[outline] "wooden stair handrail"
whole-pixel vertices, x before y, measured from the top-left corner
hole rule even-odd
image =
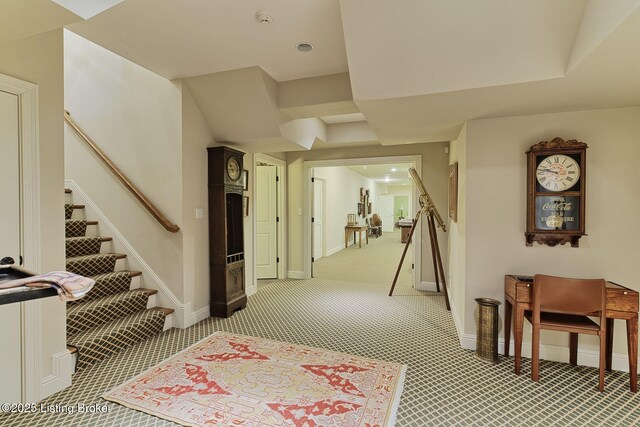
[[[108,157],[97,145],[77,124],[71,117],[69,112],[65,110],[64,114],[64,118],[67,123],[88,146],[105,164],[108,168],[124,185],[166,230],[170,232],[175,233],[180,230],[179,226],[170,222],[159,210],[123,173]]]

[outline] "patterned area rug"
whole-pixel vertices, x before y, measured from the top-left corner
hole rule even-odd
[[[358,427],[391,426],[395,424],[395,416],[403,386],[405,365],[371,359],[305,346],[221,332],[204,339],[104,395],[105,399],[169,420],[190,426],[331,426]]]

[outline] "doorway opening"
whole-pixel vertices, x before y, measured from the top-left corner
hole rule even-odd
[[[409,177],[408,169],[413,166],[420,174],[421,156],[398,156],[394,157],[317,161],[305,161],[304,168],[307,179],[305,202],[305,261],[305,277],[362,282],[387,281],[391,284],[405,245],[403,241],[399,222],[403,219],[412,218],[417,205],[418,195]],[[419,227],[415,234],[400,277],[410,286],[417,287],[420,283],[420,263],[412,261],[420,258],[420,232]],[[381,230],[374,227],[381,222]]]

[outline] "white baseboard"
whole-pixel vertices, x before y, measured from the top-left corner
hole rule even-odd
[[[421,281],[416,288],[417,290],[426,291],[430,291],[435,292],[437,291],[436,284],[435,282],[427,282]]]
[[[255,294],[257,291],[257,286],[246,287],[246,294],[247,296],[251,296]]]
[[[210,317],[210,308],[208,305],[200,309],[192,311],[191,316],[191,323],[192,325],[201,321],[209,317]]]
[[[476,334],[463,334],[464,331],[461,319],[456,311],[455,305],[451,303],[451,312],[460,342],[461,348],[474,351],[476,350]],[[569,358],[569,348],[564,346],[548,345],[542,344],[540,348],[540,358],[542,359],[560,362],[568,362]],[[586,366],[595,367],[599,367],[599,352],[597,348],[580,346],[578,348],[578,364]],[[628,359],[627,354],[612,353],[612,369],[618,371],[629,372]],[[531,358],[531,342],[522,342],[522,357]],[[505,343],[504,338],[498,338],[498,351],[500,355],[504,354]],[[514,355],[514,341],[510,339],[509,348],[510,357]]]
[[[288,271],[287,276],[288,278],[297,279],[305,279],[305,273],[302,271]]]
[[[326,255],[327,257],[332,255],[344,249],[344,247],[343,245],[339,245],[329,250],[327,250],[327,254]]]
[[[464,330],[462,320],[457,312],[456,307],[452,302],[450,305],[452,317],[455,325],[457,334],[459,338],[461,348],[468,349],[467,344],[469,343],[463,342],[464,334]],[[473,348],[475,351],[475,337],[474,335]]]
[[[569,359],[569,348],[564,346],[548,345],[542,344],[540,347],[540,358],[546,360],[568,363]],[[599,367],[599,350],[590,348],[582,348],[578,346],[578,365],[593,367]],[[618,353],[612,353],[612,369],[618,371],[629,372],[628,359],[626,355]],[[475,351],[476,349],[476,335],[472,334],[464,334],[460,340],[462,348]],[[531,358],[531,342],[522,342],[522,357],[527,358]],[[500,355],[504,354],[505,342],[503,338],[498,338],[498,351]],[[510,340],[509,355],[514,356],[514,341]]]
[[[68,350],[51,355],[52,365],[52,374],[42,379],[40,390],[40,399],[43,399],[70,386],[71,386],[71,379],[74,368],[73,358],[70,352]]]

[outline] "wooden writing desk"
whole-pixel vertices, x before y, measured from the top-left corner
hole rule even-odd
[[[365,232],[366,242],[368,245],[368,227],[365,225],[346,225],[345,228],[345,249],[348,245],[348,240],[350,232],[353,232],[354,238],[354,244],[356,240],[356,232],[359,232],[359,247],[362,248],[362,235],[363,231]]]
[[[628,356],[629,360],[630,388],[633,393],[637,392],[638,322],[639,292],[612,282],[606,282],[606,316],[607,320],[606,363],[606,369],[611,371],[613,341],[614,319],[626,319]],[[524,317],[524,311],[533,309],[533,301],[532,294],[533,280],[532,276],[505,275],[505,353],[508,358],[511,327],[512,310],[515,310],[514,324],[515,358],[515,373],[520,374],[521,357]],[[574,365],[577,363],[577,337],[570,340],[570,363]]]

